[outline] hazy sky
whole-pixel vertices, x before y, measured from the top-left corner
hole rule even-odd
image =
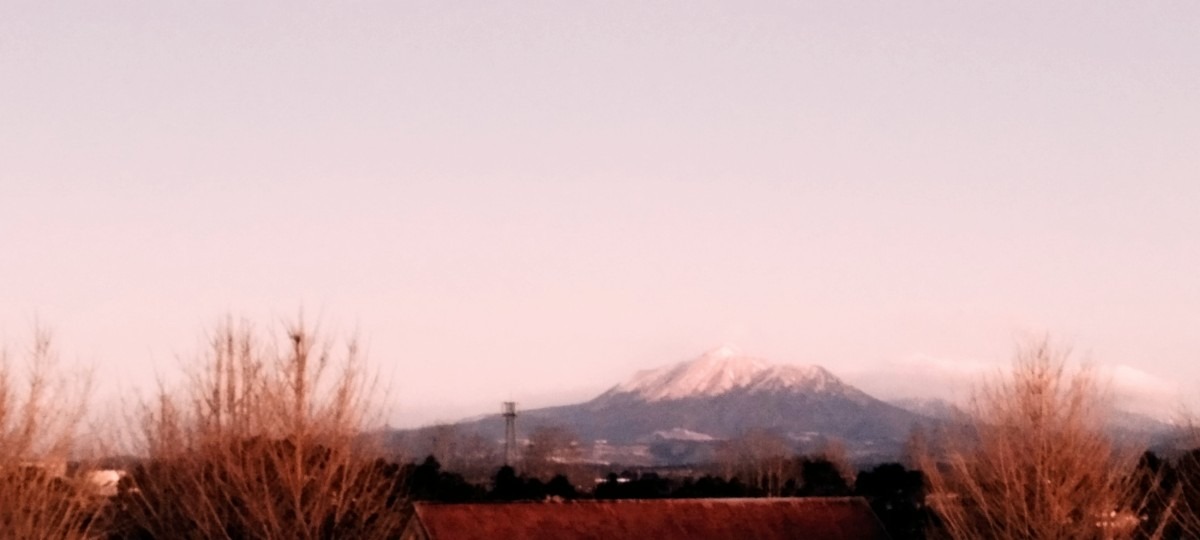
[[[104,2],[5,2],[0,5],[0,339],[19,348],[35,318],[53,327],[68,358],[95,366],[101,396],[144,385],[194,352],[203,333],[229,311],[271,327],[301,310],[343,335],[357,329],[392,388],[395,424],[412,424],[491,411],[507,398],[531,407],[588,398],[642,368],[685,359],[724,342],[778,362],[818,363],[879,395],[945,390],[927,379],[894,375],[926,369],[962,371],[1004,360],[1025,333],[1048,332],[1115,373],[1200,389],[1200,2],[1026,2]]]

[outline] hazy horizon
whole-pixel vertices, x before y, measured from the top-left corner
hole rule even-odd
[[[262,2],[252,4],[8,4],[0,6],[0,295],[0,343],[20,349],[35,318],[55,331],[66,360],[94,366],[99,401],[147,388],[197,350],[204,334],[229,313],[270,329],[301,311],[337,336],[358,334],[392,394],[391,423],[409,426],[487,413],[508,399],[533,407],[587,400],[642,369],[682,361],[727,342],[774,362],[818,364],[874,395],[924,390],[903,372],[941,373],[935,392],[1006,362],[1023,336],[1047,334],[1144,393],[1190,401],[1200,382],[1200,72],[1200,3],[1111,3],[760,3],[748,6],[712,2],[539,4]]]

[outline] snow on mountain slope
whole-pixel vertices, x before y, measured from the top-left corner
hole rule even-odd
[[[667,430],[659,430],[654,432],[653,435],[656,438],[665,440],[688,441],[713,441],[717,439],[712,436],[704,433],[702,433],[678,427]]]
[[[657,369],[641,371],[625,382],[611,389],[606,395],[632,395],[644,401],[653,402],[722,395],[737,390],[744,390],[752,393],[782,391],[849,394],[856,398],[860,392],[848,386],[820,366],[773,365],[761,359],[745,356],[732,347],[724,346],[706,353],[696,359]]]

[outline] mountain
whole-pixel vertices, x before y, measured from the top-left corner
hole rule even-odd
[[[953,420],[961,418],[967,413],[961,407],[948,400],[940,398],[909,398],[888,399],[888,403],[919,415],[938,420]]]
[[[1114,407],[1106,411],[1104,427],[1114,441],[1133,444],[1135,446],[1148,446],[1155,449],[1169,448],[1172,440],[1179,433],[1179,427],[1171,422],[1140,413]],[[954,423],[970,419],[969,410],[953,402],[940,398],[900,398],[888,401],[893,405],[936,421]],[[1169,450],[1162,453],[1170,454]]]
[[[516,421],[522,437],[541,426],[561,426],[574,431],[585,445],[597,440],[606,448],[627,448],[626,457],[650,455],[657,464],[709,458],[716,444],[754,429],[767,429],[787,439],[799,450],[814,450],[830,438],[841,439],[853,455],[863,459],[896,456],[913,425],[927,420],[921,416],[881,401],[847,384],[822,367],[772,363],[741,354],[731,347],[718,348],[689,361],[640,372],[586,403],[521,411]],[[497,416],[459,423],[458,429],[496,439],[503,438],[504,422]]]

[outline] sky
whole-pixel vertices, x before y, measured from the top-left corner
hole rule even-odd
[[[273,332],[301,312],[333,337],[359,336],[387,389],[387,417],[393,425],[417,425],[491,412],[507,399],[532,407],[586,400],[640,370],[683,360],[725,343],[776,362],[818,364],[881,397],[958,392],[965,377],[1001,365],[1027,336],[1048,334],[1122,380],[1160,398],[1200,394],[1200,31],[1200,4],[1193,2],[381,2],[16,2],[0,3],[0,342],[19,350],[35,323],[50,327],[66,360],[94,369],[97,400],[141,391],[194,359],[206,334],[229,313]]]

